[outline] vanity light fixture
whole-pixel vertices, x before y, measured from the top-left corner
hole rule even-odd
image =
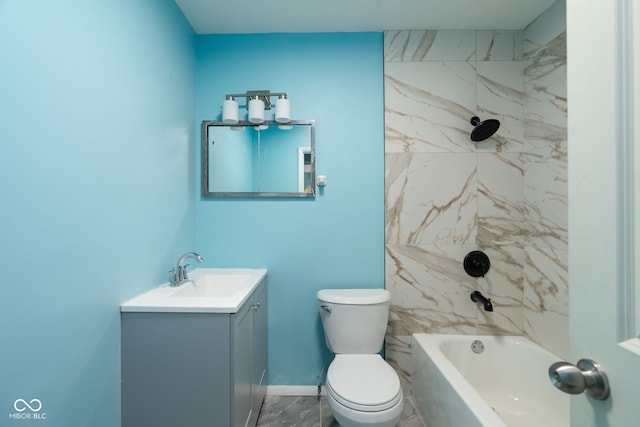
[[[263,100],[256,96],[251,98],[248,103],[248,118],[249,122],[258,124],[264,122],[264,118],[265,104]]]
[[[239,108],[236,98],[244,97],[246,100],[246,106],[248,113],[248,122],[259,124],[265,122],[264,112],[272,108],[271,97],[277,97],[275,104],[275,122],[285,124],[291,122],[291,104],[287,93],[272,93],[268,90],[255,90],[249,91],[243,94],[227,94],[223,103],[222,110],[222,122],[226,124],[235,124],[239,122],[238,108]]]
[[[275,121],[279,123],[289,123],[291,120],[291,107],[290,100],[284,95],[280,95],[276,102]]]
[[[228,96],[223,103],[222,114],[222,122],[226,124],[234,124],[238,123],[238,104],[235,100],[233,96]]]

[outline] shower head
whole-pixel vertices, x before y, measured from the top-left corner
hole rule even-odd
[[[471,133],[471,140],[477,142],[485,140],[492,136],[498,129],[500,125],[499,121],[495,119],[489,119],[484,121],[480,121],[479,117],[475,116],[471,118],[470,123],[475,126]]]

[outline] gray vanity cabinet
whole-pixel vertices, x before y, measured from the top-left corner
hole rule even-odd
[[[266,391],[266,321],[266,287],[261,286],[254,292],[252,303],[244,305],[235,316],[235,324],[236,334],[234,342],[234,353],[235,357],[234,370],[234,395],[235,399],[234,412],[234,426],[255,426]]]
[[[265,393],[266,369],[266,278],[254,291],[236,313],[158,312],[122,312],[122,427],[200,427],[255,426]]]

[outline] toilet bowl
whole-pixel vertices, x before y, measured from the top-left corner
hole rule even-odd
[[[326,289],[318,292],[318,297],[327,346],[336,356],[329,366],[325,385],[328,404],[336,420],[344,427],[392,427],[396,425],[404,407],[403,394],[397,372],[379,355],[384,339],[388,318],[390,302],[390,293],[383,289]]]
[[[392,427],[396,425],[403,409],[403,395],[398,377],[393,368],[378,355],[363,355],[359,354],[351,355],[338,354],[329,367],[326,383],[326,390],[327,400],[335,418],[344,427]]]

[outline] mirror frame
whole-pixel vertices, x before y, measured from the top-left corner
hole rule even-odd
[[[209,191],[209,129],[213,127],[226,127],[237,126],[254,127],[262,125],[276,126],[284,124],[268,120],[258,124],[245,121],[240,121],[233,125],[213,120],[203,120],[201,130],[201,196],[207,198],[305,198],[315,198],[316,194],[315,159],[315,120],[292,120],[286,125],[309,126],[310,130],[310,154],[311,158],[310,177],[311,192],[215,192]]]

